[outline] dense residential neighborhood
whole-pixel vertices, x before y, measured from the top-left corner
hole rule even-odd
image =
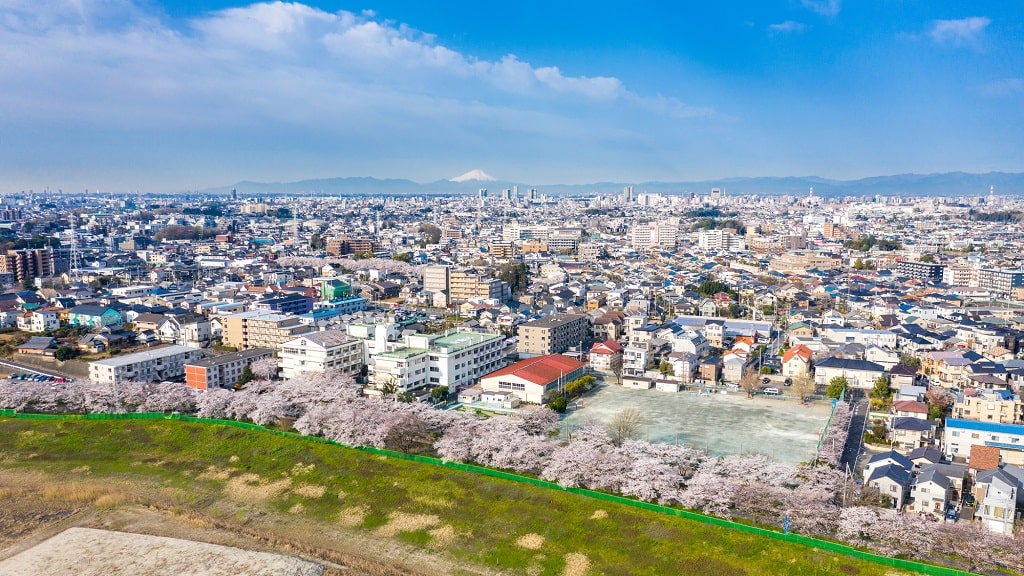
[[[113,387],[182,381],[199,401],[215,393],[244,394],[250,382],[353,382],[361,397],[506,418],[548,407],[560,413],[584,413],[605,386],[649,393],[771,400],[783,419],[813,404],[831,408],[830,421],[845,421],[845,430],[820,429],[817,453],[803,456],[816,462],[828,438],[844,507],[973,526],[1007,537],[1019,536],[1024,499],[1024,258],[1017,224],[1024,203],[1003,197],[732,197],[719,188],[701,195],[636,194],[628,187],[618,196],[549,197],[535,190],[476,196],[301,197],[229,195],[176,198],[26,195],[4,197],[1,227],[8,257],[0,279],[10,289],[0,297],[5,357],[12,361],[8,386],[38,377]],[[639,435],[638,424],[617,438]]]

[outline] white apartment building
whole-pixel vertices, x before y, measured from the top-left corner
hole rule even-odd
[[[303,335],[298,338],[280,344],[278,353],[281,376],[286,379],[295,377],[305,372],[316,372],[339,371],[353,376],[359,372],[363,358],[363,344],[361,340],[352,337],[340,330],[328,330]]]
[[[679,231],[679,223],[678,219],[673,218],[655,222],[643,223],[634,225],[630,231],[630,240],[632,249],[642,251],[652,249],[673,249],[677,246]]]
[[[393,383],[397,392],[407,392],[430,387],[447,386],[450,391],[457,391],[473,385],[483,375],[498,369],[502,364],[503,337],[499,335],[457,331],[441,335],[416,334],[407,336],[403,345],[373,356],[370,365],[370,394],[389,383]]]
[[[200,360],[200,351],[195,348],[177,345],[155,348],[141,352],[90,362],[89,367],[90,380],[103,384],[118,384],[130,381],[150,382],[180,379],[185,376],[185,365]]]
[[[715,250],[738,251],[746,249],[746,243],[743,237],[725,230],[719,229],[715,230],[701,230],[697,235],[698,246],[703,249],[708,250]]]

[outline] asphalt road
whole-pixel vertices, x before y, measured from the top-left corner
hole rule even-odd
[[[853,412],[850,427],[850,431],[845,449],[840,462],[840,466],[845,470],[848,465],[850,471],[856,474],[858,460],[863,448],[863,440],[868,418],[868,410],[869,404],[867,400],[861,396],[852,400]]]
[[[4,372],[2,368],[9,368],[8,372],[22,372],[32,374],[41,374],[47,376],[68,378],[69,379],[73,379],[71,376],[54,371],[41,369],[36,367],[7,360],[0,360],[0,372]]]

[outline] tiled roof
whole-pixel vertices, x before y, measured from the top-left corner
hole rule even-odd
[[[585,364],[560,354],[552,354],[526,359],[484,376],[486,378],[513,375],[524,379],[536,384],[545,385],[563,376],[586,366]]]

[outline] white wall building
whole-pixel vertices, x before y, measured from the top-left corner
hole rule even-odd
[[[141,352],[89,362],[89,374],[92,381],[103,384],[118,384],[129,381],[138,381],[143,382],[173,380],[183,378],[185,374],[185,365],[200,359],[199,349],[183,346],[174,345],[160,348],[154,348]]]
[[[329,330],[320,332],[310,333],[280,344],[278,355],[282,378],[292,378],[306,372],[317,372],[338,371],[351,375],[357,374],[362,366],[363,354],[363,342],[339,330]]]
[[[445,386],[452,392],[474,385],[479,377],[500,367],[502,363],[503,337],[499,335],[457,331],[441,335],[418,334],[407,336],[403,346],[393,346],[390,350],[374,355],[370,363],[370,383],[375,390],[390,382],[394,384],[397,392],[406,392],[428,387]]]

